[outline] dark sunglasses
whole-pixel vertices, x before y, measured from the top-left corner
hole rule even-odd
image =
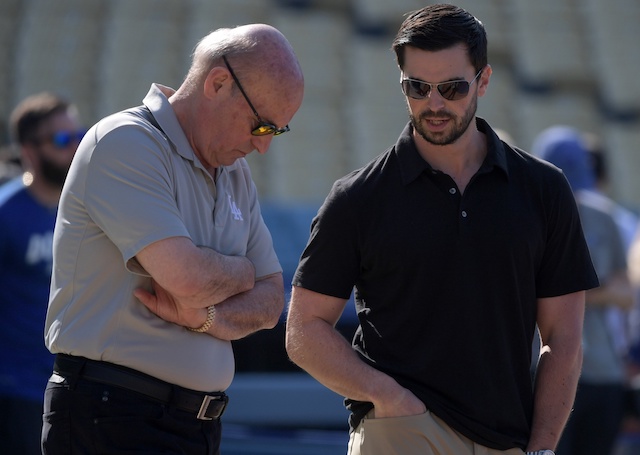
[[[405,95],[414,99],[423,99],[427,97],[435,87],[441,96],[448,100],[459,100],[465,98],[469,92],[470,87],[483,71],[484,67],[476,75],[471,82],[464,80],[457,80],[433,84],[421,80],[408,78],[401,80],[402,91]]]
[[[230,65],[227,60],[226,56],[222,56],[223,59],[234,81],[256,117],[259,123],[251,132],[252,135],[257,136],[262,136],[272,134],[275,136],[285,133],[291,130],[287,124],[285,127],[279,128],[273,124],[264,121],[259,115],[246,94],[243,88]]]
[[[84,130],[70,131],[58,131],[47,137],[38,141],[40,143],[51,143],[55,148],[62,149],[67,148],[73,143],[78,144],[82,140],[88,130]]]

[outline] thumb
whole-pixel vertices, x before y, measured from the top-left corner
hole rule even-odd
[[[133,295],[143,304],[150,309],[155,306],[156,296],[147,290],[142,288],[138,288],[133,291]]]

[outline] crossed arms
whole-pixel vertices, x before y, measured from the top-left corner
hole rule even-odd
[[[248,258],[237,256],[225,256],[209,248],[196,246],[187,237],[172,237],[151,244],[138,253],[137,260],[152,277],[153,293],[142,289],[136,289],[133,294],[151,311],[163,319],[188,328],[201,327],[207,316],[207,306],[215,305],[216,313],[213,325],[207,332],[211,336],[225,340],[236,340],[262,329],[272,328],[277,324],[284,305],[284,293],[282,273],[273,274],[256,280],[254,266]]]

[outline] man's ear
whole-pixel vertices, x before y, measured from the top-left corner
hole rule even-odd
[[[230,89],[232,80],[228,70],[220,66],[215,66],[210,71],[205,79],[204,88],[204,95],[210,100],[226,89]]]
[[[488,88],[489,82],[492,72],[491,65],[487,64],[478,79],[478,86],[479,84],[478,92],[478,96],[481,97],[485,94]]]

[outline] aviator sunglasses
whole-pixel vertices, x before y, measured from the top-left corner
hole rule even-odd
[[[414,99],[423,99],[427,97],[435,87],[441,96],[448,100],[459,100],[465,98],[469,92],[470,87],[483,71],[483,67],[470,82],[463,80],[456,80],[433,84],[418,79],[406,78],[401,80],[401,84],[402,90],[405,95]]]
[[[272,134],[276,136],[284,133],[290,131],[289,125],[279,128],[273,124],[264,121],[259,115],[248,97],[234,72],[227,60],[226,56],[222,56],[223,59],[234,81],[256,117],[259,123],[251,132],[252,135],[257,136],[262,136]]]

